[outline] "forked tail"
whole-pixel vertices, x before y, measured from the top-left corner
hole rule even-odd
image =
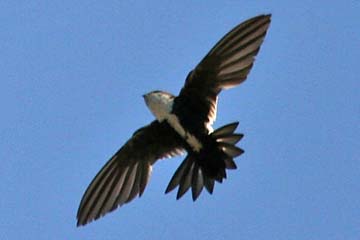
[[[198,198],[204,186],[211,195],[213,191],[215,181],[222,182],[226,177],[226,169],[237,169],[236,165],[233,159],[242,154],[244,151],[236,146],[236,143],[240,141],[244,134],[238,134],[234,132],[238,125],[238,122],[234,122],[219,128],[210,134],[204,141],[203,148],[198,152],[189,152],[185,159],[178,168],[169,183],[165,192],[166,193],[170,192],[179,185],[177,196],[177,199],[181,198],[188,190],[191,186],[192,192],[192,197],[194,201]]]

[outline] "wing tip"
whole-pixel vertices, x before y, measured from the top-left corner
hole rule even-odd
[[[119,165],[113,163],[114,159],[113,157],[102,169],[90,184],[83,197],[77,213],[77,221],[76,226],[78,227],[86,225],[98,219],[111,212],[134,199],[137,195],[140,197],[143,193],[151,175],[151,166],[149,162],[145,161],[136,163],[129,166],[122,167]],[[112,175],[111,172],[116,172],[117,174]]]

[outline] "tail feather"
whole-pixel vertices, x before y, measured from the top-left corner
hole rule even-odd
[[[188,155],[181,164],[176,171],[173,176],[169,183],[165,192],[166,193],[170,192],[171,191],[177,187],[180,183],[182,178],[183,178],[185,170],[186,169],[188,168],[190,161],[189,155]]]
[[[234,145],[235,144],[240,141],[243,137],[243,134],[235,134],[231,135],[225,135],[217,137],[217,142],[222,142]]]
[[[237,167],[235,163],[232,158],[225,158],[224,160],[226,169],[237,169]]]
[[[204,179],[203,175],[202,170],[196,162],[195,161],[195,166],[193,171],[192,180],[192,193],[193,199],[197,199],[201,192],[204,186]]]
[[[190,165],[189,163],[182,177],[179,185],[179,189],[176,198],[179,199],[186,193],[191,186],[192,179],[195,162],[196,161],[190,161]]]
[[[217,129],[213,132],[211,134],[212,136],[217,137],[223,135],[227,135],[234,132],[236,129],[239,123],[237,122],[233,122],[235,123],[228,124]]]
[[[226,169],[236,169],[237,167],[233,159],[245,152],[234,145],[243,138],[243,134],[234,133],[238,125],[238,121],[219,128],[210,134],[208,140],[204,146],[200,153],[190,152],[178,168],[169,183],[165,192],[166,194],[179,186],[177,197],[179,200],[191,187],[192,191],[192,197],[194,201],[198,198],[204,187],[211,194],[213,192],[215,181],[222,183],[223,179],[226,179]]]
[[[228,143],[222,142],[218,144],[221,148],[229,157],[233,157],[233,158],[238,156],[242,154],[244,151],[241,149],[235,146]]]
[[[211,194],[213,193],[213,192],[215,181],[214,179],[211,179],[204,175],[204,185],[207,191]]]

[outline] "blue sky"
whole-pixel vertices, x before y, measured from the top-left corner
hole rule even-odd
[[[300,2],[280,1],[201,1],[147,1],[123,3],[116,1],[0,1],[0,107],[2,114],[0,121],[0,194],[0,239],[277,239],[360,239],[360,88],[359,84],[360,30],[360,3],[356,1],[304,1]],[[175,192],[163,195],[167,184],[182,158],[161,161],[154,168],[151,181],[142,197],[99,220],[81,228],[76,228],[76,212],[83,193],[93,177],[108,159],[131,135],[133,131],[154,119],[142,100],[141,95],[154,89],[162,89],[176,94],[180,89],[187,74],[222,36],[240,22],[261,13],[273,13],[272,24],[254,67],[247,81],[239,87],[221,93],[215,128],[238,119],[245,137],[239,144],[246,153],[237,159],[238,169],[229,173],[228,179],[222,185],[216,185],[212,196],[204,192],[194,204],[189,193],[179,201],[175,201]]]

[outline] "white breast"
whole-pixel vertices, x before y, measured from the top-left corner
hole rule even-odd
[[[145,101],[150,110],[160,123],[161,122],[166,119],[170,126],[174,128],[174,129],[193,149],[195,151],[199,152],[202,147],[201,142],[193,135],[184,129],[180,122],[178,118],[175,114],[171,114],[173,103],[174,98],[172,95],[161,92],[151,92],[151,93],[144,95]]]

